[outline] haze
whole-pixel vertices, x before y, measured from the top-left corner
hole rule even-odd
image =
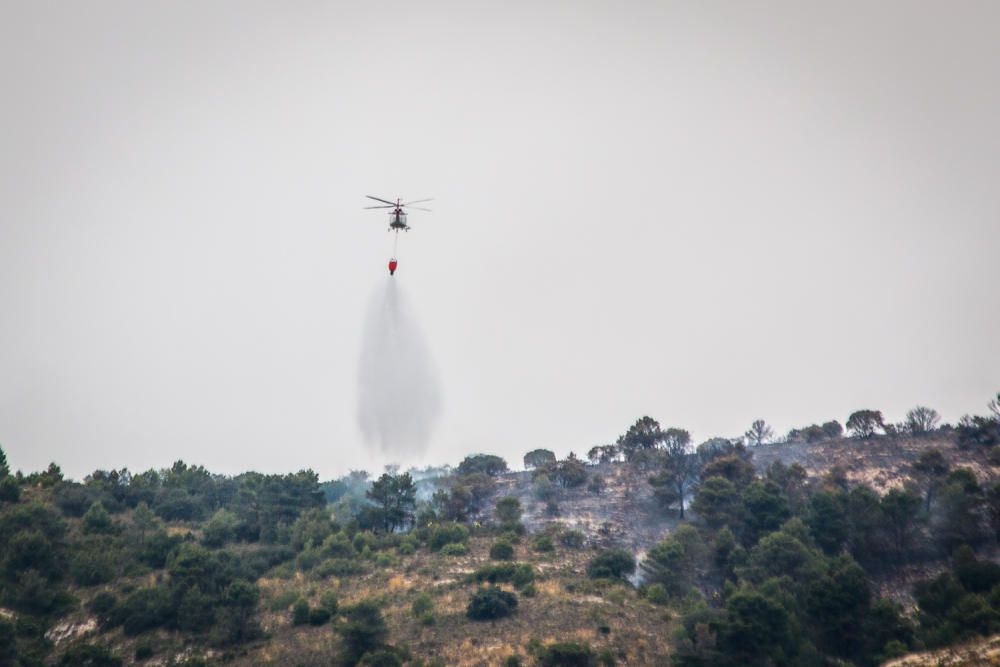
[[[426,454],[427,463],[455,462],[472,450],[503,454],[513,463],[535,446],[581,453],[618,435],[643,413],[692,431],[696,440],[738,434],[760,416],[782,431],[871,406],[895,421],[916,404],[932,405],[949,421],[976,411],[999,389],[1000,109],[1000,5],[993,2],[659,2],[443,3],[365,2],[66,3],[3,2],[0,19],[0,438],[13,468],[36,470],[54,460],[78,479],[96,468],[165,466],[180,458],[218,472],[316,470],[325,478],[359,466],[374,470],[386,457],[363,446],[358,424],[357,371],[367,299],[386,276],[391,243],[382,211],[362,211],[366,195],[436,199],[400,241],[398,279],[429,342],[443,389],[442,413]]]

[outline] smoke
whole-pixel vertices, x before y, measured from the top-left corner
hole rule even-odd
[[[366,442],[396,460],[414,460],[424,453],[440,411],[441,391],[430,349],[402,288],[398,287],[398,278],[390,278],[383,287],[373,293],[365,323],[359,373],[359,425]]]

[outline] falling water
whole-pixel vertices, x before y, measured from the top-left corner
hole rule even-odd
[[[399,278],[391,278],[373,293],[366,318],[359,370],[359,425],[366,442],[394,460],[414,461],[425,452],[431,434],[440,412],[441,392],[429,345],[417,321],[403,289],[398,284]]]

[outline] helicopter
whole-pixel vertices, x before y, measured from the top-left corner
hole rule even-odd
[[[407,214],[402,210],[407,207],[419,210],[430,212],[430,209],[414,206],[412,204],[428,202],[434,200],[430,198],[403,203],[399,197],[394,204],[390,201],[369,195],[365,195],[370,199],[381,202],[384,205],[364,207],[367,209],[381,209],[390,208],[394,209],[390,214],[390,218],[389,231],[408,231],[410,228],[406,222]]]
[[[389,231],[395,231],[393,256],[389,259],[388,268],[392,277],[397,269],[398,263],[395,256],[395,252],[398,241],[398,233],[400,230],[408,232],[410,228],[406,221],[407,215],[403,208],[409,207],[418,210],[430,212],[430,209],[411,205],[432,201],[430,198],[426,199],[416,200],[404,203],[398,197],[395,203],[388,200],[369,195],[365,195],[370,199],[381,202],[381,205],[364,207],[367,209],[393,209],[390,215]]]

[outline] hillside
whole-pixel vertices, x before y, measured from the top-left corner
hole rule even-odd
[[[511,473],[499,457],[472,455],[454,469],[386,474],[376,479],[357,473],[321,485],[315,474],[219,476],[181,462],[161,472],[97,471],[82,484],[63,479],[57,467],[30,475],[4,474],[0,484],[1,589],[0,664],[41,665],[327,665],[331,664],[482,665],[869,665],[1000,631],[1000,566],[996,565],[1000,496],[992,439],[1000,422],[982,421],[974,432],[951,428],[907,436],[835,437],[752,447],[716,438],[697,448],[670,446],[683,432],[639,420],[612,450],[595,452],[595,464],[541,454],[531,470]],[[955,649],[953,664],[978,664],[992,649]],[[926,664],[923,652],[895,665]]]

